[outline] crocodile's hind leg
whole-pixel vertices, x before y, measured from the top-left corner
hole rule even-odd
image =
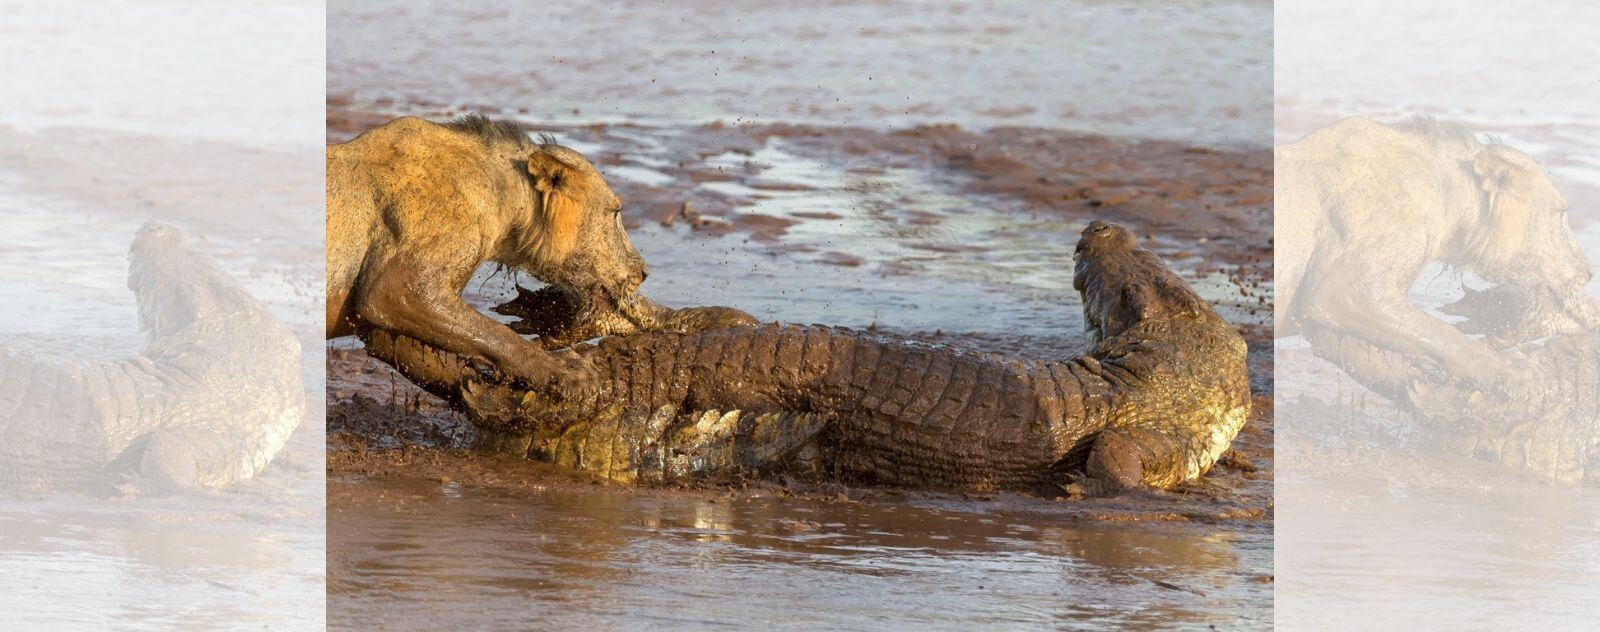
[[[1145,451],[1128,432],[1116,429],[1108,429],[1094,434],[1086,439],[1069,459],[1076,457],[1083,459],[1081,466],[1074,467],[1066,473],[1068,483],[1061,487],[1069,497],[1104,496],[1144,487],[1144,471]]]
[[[1230,414],[1223,421],[1234,429],[1225,436],[1196,437],[1178,425],[1149,425],[1106,429],[1087,437],[1063,459],[1062,468],[1068,482],[1060,487],[1071,497],[1104,496],[1126,491],[1169,489],[1183,482],[1197,478],[1210,468],[1232,438],[1246,413],[1242,410]]]
[[[137,467],[141,487],[154,491],[165,491],[191,489],[199,487],[213,487],[241,478],[241,472],[249,468],[245,461],[250,457],[241,450],[237,440],[232,440],[220,434],[195,428],[179,429],[159,429],[151,433],[145,442]]]

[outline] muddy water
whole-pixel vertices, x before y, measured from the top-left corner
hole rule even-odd
[[[847,2],[800,12],[781,2],[740,14],[641,4],[547,9],[557,14],[483,13],[409,0],[330,7],[328,139],[337,142],[401,113],[440,118],[471,110],[514,118],[587,154],[626,204],[623,221],[653,271],[643,291],[667,305],[730,304],[770,320],[874,327],[933,342],[1038,358],[1069,357],[1083,348],[1081,306],[1071,285],[1071,248],[1084,224],[1101,217],[1129,223],[1228,317],[1253,333],[1252,374],[1262,412],[1241,437],[1238,458],[1181,493],[1073,503],[1009,495],[975,498],[757,481],[731,489],[618,490],[530,463],[457,452],[473,438],[471,425],[344,340],[330,348],[329,616],[332,626],[717,625],[875,628],[966,621],[994,625],[1216,624],[1220,627],[1264,627],[1270,623],[1272,560],[1271,355],[1262,337],[1270,293],[1270,155],[1266,153],[1270,4],[1242,3],[927,5]],[[512,296],[512,283],[538,284],[485,266],[466,288],[467,301],[485,309]],[[533,24],[562,24],[562,39],[529,37]],[[1104,134],[1169,140],[1112,140]]]
[[[735,12],[716,2],[659,3],[643,2],[479,9],[433,0],[343,2],[329,7],[329,96],[363,107],[454,107],[572,122],[810,122],[831,125],[904,125],[954,121],[966,126],[1023,125],[1220,144],[1265,146],[1271,140],[1272,5],[1266,1],[1036,3],[1032,2],[835,2],[824,7],[769,1],[742,4]]]
[[[980,503],[940,501],[846,502],[753,495],[729,498],[553,489],[542,492],[392,478],[360,483],[359,494],[334,482],[329,538],[340,545],[331,561],[330,599],[334,626],[480,627],[715,626],[858,629],[964,621],[977,625],[1115,625],[1264,623],[1261,602],[1271,585],[1240,574],[1242,569],[1270,565],[1271,547],[1254,546],[1239,534],[1199,525],[1073,523],[1015,508],[1000,511]],[[450,524],[448,537],[435,530]]]
[[[1600,615],[1600,546],[1600,491],[1564,488],[1516,476],[1485,464],[1433,455],[1417,434],[1413,420],[1311,355],[1299,337],[1278,344],[1279,448],[1287,454],[1280,472],[1278,624],[1304,627],[1357,612],[1348,625],[1357,626],[1380,620],[1392,627],[1414,625],[1437,628],[1513,626],[1583,627]],[[1594,21],[1593,8],[1563,2],[1535,7],[1495,4],[1354,2],[1333,7],[1282,1],[1278,5],[1278,140],[1285,143],[1348,114],[1387,119],[1426,113],[1495,135],[1538,160],[1570,203],[1569,221],[1592,261],[1600,259],[1600,96],[1592,80],[1593,39],[1564,25]],[[1413,288],[1412,298],[1429,309],[1460,296],[1451,277],[1430,269]],[[1498,42],[1494,50],[1476,45],[1488,37]],[[1600,283],[1589,292],[1600,297]]]

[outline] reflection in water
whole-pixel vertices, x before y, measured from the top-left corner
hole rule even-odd
[[[674,497],[666,494],[549,490],[537,493],[410,479],[331,481],[329,538],[341,544],[330,551],[330,624],[338,629],[389,625],[483,627],[530,625],[565,627],[645,622],[680,625],[736,624],[742,626],[877,627],[886,623],[927,624],[961,620],[981,625],[1093,622],[1097,625],[1264,623],[1270,618],[1271,585],[1240,569],[1269,567],[1272,548],[1205,525],[1095,523],[1048,517],[1049,505],[1015,499],[995,504],[944,501],[838,502],[768,497],[714,499]]]

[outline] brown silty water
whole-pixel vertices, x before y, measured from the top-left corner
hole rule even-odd
[[[667,66],[656,77],[682,85],[627,94],[607,88],[647,81],[653,73],[600,59],[550,65],[516,75],[486,42],[516,29],[516,15],[476,16],[419,3],[333,10],[330,33],[418,32],[400,48],[437,46],[486,66],[456,82],[388,80],[402,63],[442,63],[448,55],[381,55],[354,40],[330,45],[329,141],[337,142],[403,113],[439,119],[470,109],[516,118],[585,153],[625,202],[624,222],[653,273],[642,291],[670,306],[730,304],[766,320],[872,328],[937,344],[1036,358],[1069,357],[1083,350],[1081,307],[1071,285],[1071,248],[1084,224],[1103,218],[1130,225],[1248,337],[1255,413],[1224,461],[1202,480],[1173,492],[1071,502],[1013,494],[955,495],[764,479],[720,487],[623,488],[530,461],[468,453],[476,432],[464,419],[343,339],[329,348],[329,623],[335,627],[458,625],[789,625],[854,629],[960,620],[991,624],[1209,624],[1259,628],[1271,621],[1273,544],[1270,313],[1270,163],[1264,123],[1253,147],[1221,145],[1267,115],[1243,103],[1235,120],[1215,112],[1144,114],[1163,141],[1116,139],[1131,124],[1096,114],[1005,110],[1017,100],[947,86],[948,102],[908,89],[909,105],[868,89],[841,90],[841,102],[799,116],[787,110],[786,82],[854,76],[848,59],[796,67],[777,50],[726,30],[747,28],[730,16],[686,26],[742,43],[713,99],[693,99],[704,61],[682,37],[635,44]],[[974,51],[1021,41],[1011,61],[1019,78],[1044,39],[1020,5],[919,25],[895,23],[896,7],[847,3],[843,13],[776,22],[797,37],[854,13],[886,19],[891,34],[859,34],[889,66],[929,62],[895,49],[894,31],[913,29],[930,44],[972,41]],[[1115,32],[1136,33],[1159,18],[1187,20],[1203,49],[1242,26],[1230,17],[1270,20],[1270,7],[1248,3],[1139,9],[1112,4],[1080,16]],[[513,296],[515,279],[486,266],[467,287],[467,300],[484,310]],[[638,43],[658,29],[625,19],[605,22]],[[562,17],[577,33],[598,28],[603,15]],[[557,54],[521,39],[520,60]],[[969,50],[952,48],[950,63],[975,64]],[[774,66],[794,69],[786,78],[759,79]],[[1220,62],[1246,68],[1259,61],[1236,56]],[[584,109],[549,108],[563,99]]]

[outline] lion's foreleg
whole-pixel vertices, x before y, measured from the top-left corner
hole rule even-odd
[[[461,266],[409,263],[408,259],[395,259],[368,277],[374,281],[361,289],[358,313],[364,327],[372,327],[410,338],[443,351],[487,362],[500,372],[516,381],[557,397],[582,394],[592,391],[595,381],[592,367],[570,358],[558,358],[547,350],[524,339],[514,331],[468,305],[458,293],[475,263]]]
[[[1405,292],[1411,281],[1398,272],[1407,266],[1397,266],[1395,270],[1376,270],[1366,264],[1330,270],[1310,288],[1302,293],[1306,306],[1306,327],[1321,327],[1333,333],[1356,337],[1381,350],[1407,356],[1420,356],[1432,359],[1450,373],[1485,384],[1504,379],[1509,367],[1488,345],[1474,339],[1447,323],[1428,314],[1408,299]]]

